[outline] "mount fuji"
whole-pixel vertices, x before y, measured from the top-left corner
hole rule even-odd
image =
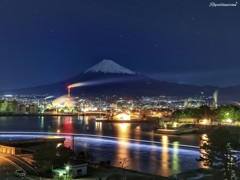
[[[85,73],[106,73],[104,74],[108,73],[125,74],[136,74],[136,73],[130,70],[129,69],[122,66],[121,66],[113,61],[111,60],[107,60],[105,59],[103,60],[97,64],[90,68],[85,71]]]
[[[53,95],[58,96],[62,95],[67,94],[67,89],[70,84],[72,88],[71,91],[71,95],[75,96],[79,96],[83,95],[86,97],[93,97],[105,95],[107,96],[111,95],[115,95],[127,97],[152,96],[162,96],[189,97],[200,96],[203,92],[207,96],[212,96],[215,91],[219,90],[221,99],[222,98],[227,97],[228,99],[232,99],[236,100],[236,96],[240,101],[240,97],[237,90],[239,90],[239,86],[228,88],[221,88],[213,86],[198,86],[183,84],[174,83],[159,81],[146,76],[143,74],[135,72],[114,62],[114,61],[105,59],[83,72],[76,76],[66,80],[52,84],[39,86],[30,88],[10,90],[6,91],[2,91],[1,94],[5,93],[12,94],[32,94]],[[223,94],[221,94],[222,90]]]

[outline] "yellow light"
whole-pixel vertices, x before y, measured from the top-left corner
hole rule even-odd
[[[130,116],[126,114],[122,113],[120,114],[118,114],[117,117],[118,120],[130,120]]]
[[[204,119],[203,120],[199,120],[199,124],[201,124],[206,125],[210,123],[210,120]]]
[[[164,135],[163,137],[162,135],[162,143],[164,144],[168,144],[168,137]]]
[[[178,123],[176,122],[174,122],[172,127],[176,128],[178,125]]]
[[[68,165],[64,168],[68,171],[70,170],[70,166]]]
[[[81,111],[86,112],[90,111],[89,110],[89,108],[85,108]]]
[[[135,129],[140,130],[141,129],[140,125],[135,128]]]
[[[201,137],[202,140],[208,140],[208,138],[207,134],[203,134]]]
[[[124,123],[122,124],[120,124],[121,131],[125,132],[127,129],[128,124]]]
[[[63,143],[58,143],[57,146],[57,148],[61,146],[62,144]]]

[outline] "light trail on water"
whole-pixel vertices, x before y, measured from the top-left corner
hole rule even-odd
[[[147,140],[143,140],[128,138],[114,137],[108,136],[87,134],[77,133],[68,133],[46,132],[18,132],[2,131],[0,136],[0,140],[6,140],[4,141],[19,139],[17,140],[24,139],[22,140],[28,139],[49,137],[50,138],[65,138],[64,146],[76,149],[80,149],[94,155],[94,162],[105,161],[111,159],[113,166],[118,166],[119,158],[126,157],[129,161],[129,169],[135,170],[148,173],[154,173],[158,172],[164,176],[168,176],[174,173],[179,173],[183,171],[191,170],[197,168],[199,168],[199,164],[194,160],[200,156],[199,147],[190,145],[178,144],[178,142],[168,143],[167,136],[163,136],[162,142],[156,141]],[[188,165],[185,163],[188,162]]]
[[[18,134],[19,137],[19,134],[25,135],[26,134],[30,135],[30,134],[34,136],[36,134],[40,134],[44,136],[65,136],[63,137],[70,136],[75,136],[73,137],[79,136],[93,138],[98,138],[102,140],[104,139],[101,138],[105,138],[104,140],[110,140],[118,142],[118,140],[124,140],[124,143],[128,143],[131,144],[131,142],[137,142],[151,144],[160,145],[164,144],[161,142],[145,140],[143,140],[128,138],[114,137],[110,136],[94,135],[88,134],[70,133],[57,133],[47,132],[49,133],[43,132],[14,132],[4,131],[0,133],[11,134],[14,136],[13,134]],[[199,146],[195,146],[189,145],[179,144],[179,147],[191,148],[195,149],[199,149]],[[173,143],[164,143],[165,144],[173,146],[175,144]],[[5,135],[1,134],[0,137]],[[9,137],[12,135],[8,135]],[[121,142],[120,142],[118,143],[123,143]]]

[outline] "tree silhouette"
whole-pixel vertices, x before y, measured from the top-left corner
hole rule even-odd
[[[202,161],[205,166],[208,166],[216,170],[223,170],[224,174],[223,176],[227,179],[229,180],[233,177],[234,177],[238,167],[239,162],[239,158],[237,155],[236,151],[233,151],[233,145],[236,144],[237,139],[233,135],[230,131],[223,127],[219,127],[207,134],[208,139],[202,139],[203,143],[203,144],[200,148],[200,154],[201,152],[200,158],[196,160],[198,161]]]
[[[127,165],[129,161],[127,158],[121,158],[118,163],[118,164],[122,170],[122,173],[123,179],[126,179],[125,168],[128,167]]]

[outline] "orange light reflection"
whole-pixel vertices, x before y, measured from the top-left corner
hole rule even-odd
[[[169,161],[168,146],[168,136],[162,136],[162,147],[161,162],[161,173],[163,176],[166,175],[170,174],[169,169]]]
[[[126,163],[126,167],[131,167],[131,163],[130,161],[128,144],[129,140],[130,124],[128,123],[122,123],[120,124],[114,124],[114,129],[116,129],[117,133],[117,137],[119,137],[119,139],[118,141],[120,142],[118,146],[117,151],[118,156],[116,156],[115,163],[117,167],[120,160],[120,159],[126,158],[129,161],[127,165]]]

